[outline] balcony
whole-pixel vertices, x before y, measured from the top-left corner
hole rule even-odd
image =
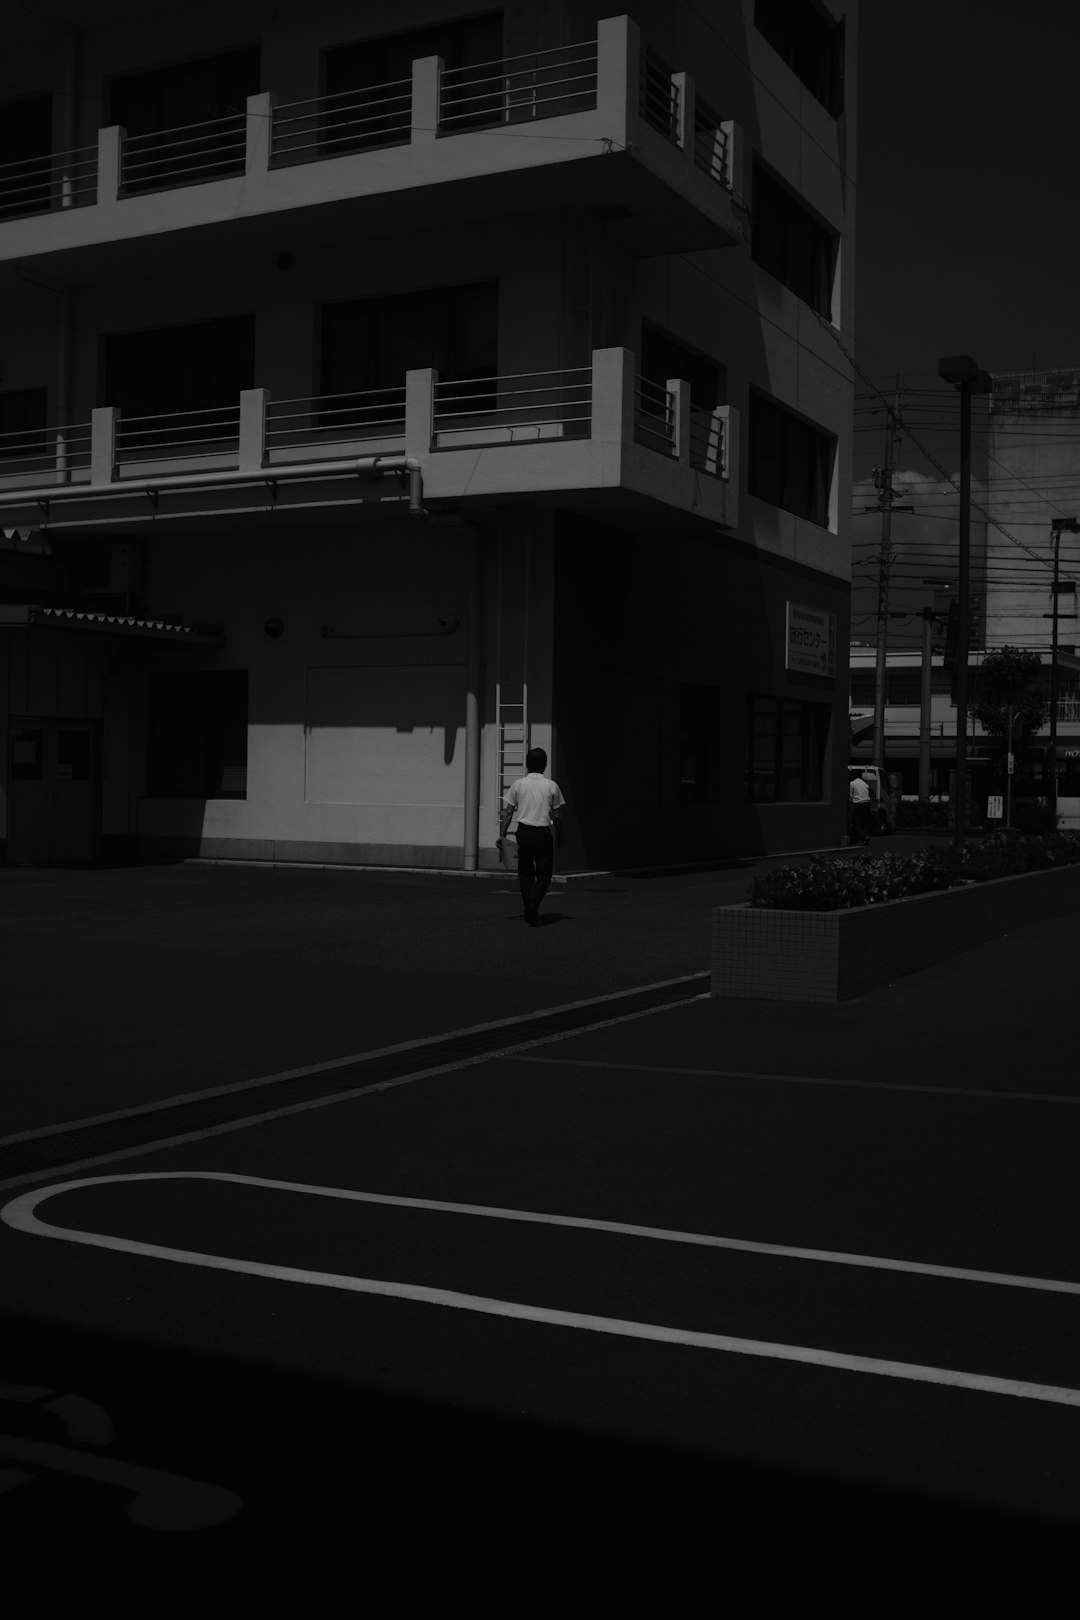
[[[525,374],[440,381],[434,370],[409,371],[400,386],[341,395],[273,400],[266,389],[250,389],[226,407],[128,418],[111,406],[93,410],[90,422],[0,436],[0,524],[7,529],[75,529],[328,507],[366,506],[381,512],[435,510],[441,505],[536,503],[562,506],[626,525],[737,528],[738,413],[723,405],[707,412],[691,407],[689,384],[675,378],[662,387],[640,377],[628,350],[594,350],[590,366]]]
[[[50,259],[52,272],[74,281],[114,267],[113,245],[125,244],[124,264],[134,272],[176,253],[176,231],[184,231],[185,263],[208,262],[217,254],[261,250],[294,226],[307,242],[330,242],[362,230],[378,233],[473,222],[557,207],[603,209],[609,231],[644,256],[733,245],[744,239],[739,130],[698,99],[691,76],[673,70],[641,42],[636,24],[624,16],[600,21],[596,40],[466,68],[446,69],[437,57],[415,61],[410,79],[295,103],[279,103],[270,91],[249,97],[246,113],[133,137],[116,125],[99,131],[96,146],[0,168],[0,261]]]

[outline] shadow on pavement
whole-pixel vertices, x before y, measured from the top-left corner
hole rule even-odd
[[[1011,1579],[1025,1584],[1016,1612],[1044,1612],[1037,1592],[1075,1559],[1074,1531],[843,1480],[787,1472],[732,1456],[702,1454],[444,1405],[371,1384],[327,1381],[256,1361],[212,1356],[9,1317],[2,1320],[0,1378],[5,1385],[78,1395],[107,1411],[115,1429],[108,1445],[70,1438],[63,1417],[38,1401],[0,1403],[0,1429],[81,1459],[140,1465],[236,1492],[244,1506],[228,1523],[170,1532],[130,1521],[131,1485],[27,1464],[0,1497],[7,1533],[7,1579],[33,1593],[35,1610],[48,1614],[60,1598],[96,1595],[114,1613],[268,1613],[495,1617],[504,1620],[597,1616],[802,1612],[815,1598],[831,1612],[858,1614],[977,1612],[982,1592],[1006,1613]]]

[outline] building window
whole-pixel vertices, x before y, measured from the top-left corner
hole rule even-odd
[[[380,92],[383,86],[411,81],[412,61],[438,56],[448,71],[498,63],[503,56],[503,17],[499,12],[337,47],[323,52],[323,95],[330,99],[321,136],[324,150],[331,153],[359,150],[401,138],[398,102],[389,110]],[[478,127],[501,121],[506,103],[496,74],[494,94],[483,96],[472,85],[459,97],[453,92],[446,110],[453,130]],[[333,98],[342,98],[336,109]]]
[[[692,407],[703,410],[711,410],[721,403],[721,369],[714,361],[684,347],[666,333],[646,323],[642,329],[640,366],[643,377],[662,388],[669,379],[678,378],[689,383]]]
[[[2,182],[0,193],[0,219],[47,211],[51,201],[52,98],[50,92],[0,103],[0,175]]]
[[[247,773],[248,681],[246,670],[154,673],[148,677],[147,790],[149,797],[246,799]]]
[[[753,169],[752,255],[756,263],[781,282],[819,314],[831,315],[833,286],[838,236],[823,225],[786,189],[755,162]]]
[[[761,396],[751,393],[749,404],[749,488],[750,494],[823,527],[828,527],[830,486],[836,439]]]
[[[479,408],[494,404],[489,382],[498,370],[498,283],[484,283],[385,296],[361,301],[324,306],[321,313],[319,394],[333,397],[336,411],[349,407],[348,396],[365,395],[355,402],[366,410],[383,405],[387,411],[404,413],[405,374],[410,369],[435,368],[442,382],[468,382],[472,386],[462,389]]]
[[[679,708],[679,802],[685,804],[709,803],[712,798],[712,745],[714,710],[716,690],[708,686],[681,682]]]
[[[260,90],[258,49],[245,50],[179,63],[113,79],[109,87],[109,120],[126,131],[122,184],[125,191],[132,192],[202,182],[244,172],[246,99]]]
[[[825,16],[811,0],[755,0],[755,26],[805,86],[834,118],[843,111],[844,25]]]
[[[829,705],[751,694],[747,706],[747,728],[746,793],[751,803],[820,801],[823,796],[823,769],[831,710]]]
[[[47,391],[44,387],[0,392],[0,457],[5,461],[18,461],[35,458],[48,454],[47,419]]]
[[[254,315],[240,315],[188,325],[111,335],[104,338],[99,403],[118,407],[122,418],[203,412],[226,407],[238,411],[240,392],[253,387],[254,361]],[[188,429],[195,437],[205,433],[205,426],[194,424]]]

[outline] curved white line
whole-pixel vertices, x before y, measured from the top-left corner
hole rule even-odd
[[[406,1283],[306,1270],[181,1249],[49,1225],[36,1216],[36,1206],[48,1199],[79,1188],[123,1182],[176,1179],[224,1181],[359,1201],[540,1222],[772,1252],[768,1246],[591,1220],[313,1186],[223,1172],[174,1171],[137,1173],[79,1179],[22,1194],[0,1209],[0,1219],[16,1230],[119,1252],[277,1280],[434,1304],[489,1315],[645,1340],[755,1356],[1080,1407],[1080,1390],[792,1345],[753,1340],[537,1306]],[[1017,1281],[987,1273],[959,1273],[967,1279]],[[945,1268],[923,1268],[939,1274],[956,1275]],[[1077,1285],[1062,1284],[1069,1291],[1077,1291]],[[816,1250],[807,1254],[827,1258]]]

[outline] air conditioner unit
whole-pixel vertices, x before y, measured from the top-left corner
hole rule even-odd
[[[128,596],[139,592],[142,584],[142,550],[137,544],[120,542],[104,542],[84,544],[81,552],[80,567],[80,589],[84,596]]]

